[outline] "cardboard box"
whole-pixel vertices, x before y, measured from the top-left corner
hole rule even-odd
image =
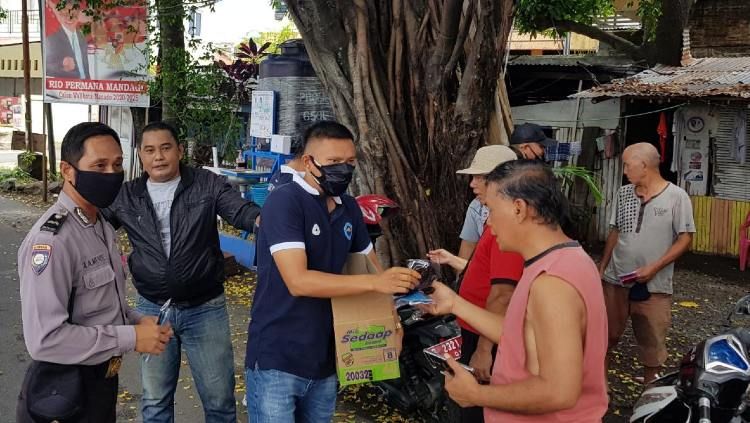
[[[271,135],[271,141],[270,150],[276,153],[287,154],[287,155],[291,153],[291,148],[292,140],[291,136],[281,135]]]
[[[390,295],[370,293],[362,295],[332,299],[333,318],[336,341],[337,371],[340,385],[345,386],[360,383],[400,378],[393,299]]]

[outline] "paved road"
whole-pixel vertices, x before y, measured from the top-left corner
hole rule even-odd
[[[12,168],[17,166],[17,161],[18,155],[23,151],[11,150],[0,150],[0,168]]]
[[[33,223],[32,219],[39,211],[25,207],[21,204],[0,198],[0,345],[0,412],[0,416],[15,416],[15,402],[28,358],[23,341],[20,317],[20,303],[18,279],[16,269],[16,252],[24,236],[23,229]]]
[[[13,421],[10,416],[14,416],[17,396],[29,358],[23,341],[16,257],[18,248],[28,230],[38,218],[42,210],[30,207],[15,201],[0,197],[0,346],[0,417],[0,421]],[[120,379],[119,422],[141,421],[138,402],[140,398],[141,386],[136,354],[128,354],[124,362]],[[176,421],[192,423],[204,421],[202,408],[184,357],[176,396]],[[244,344],[245,336],[238,336],[243,334],[247,324],[247,306],[240,304],[229,304],[232,330],[235,349],[236,374],[240,376],[244,357]],[[238,421],[248,421],[241,401],[238,406]],[[130,284],[128,296],[132,299],[135,293]],[[243,391],[242,379],[238,378],[238,390]],[[241,398],[242,392],[237,392],[237,400]]]
[[[18,150],[0,150],[0,168],[13,168],[17,167],[18,159],[18,155],[24,151]],[[59,160],[61,153],[58,145],[58,149],[56,154],[57,162],[58,167],[59,165]]]

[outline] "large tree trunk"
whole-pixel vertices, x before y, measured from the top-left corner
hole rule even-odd
[[[184,74],[184,68],[186,64],[185,33],[183,20],[185,14],[183,0],[158,0],[157,5],[159,26],[160,46],[159,54],[161,59],[159,65],[162,73],[168,75],[179,75]],[[184,109],[186,104],[184,91],[180,78],[179,77],[162,78],[162,94],[161,98],[162,114],[162,119],[179,126],[178,112]]]
[[[659,63],[674,66],[680,66],[682,57],[683,39],[683,32],[688,26],[689,12],[694,0],[662,0],[661,9],[661,16],[656,27],[655,40],[653,44],[647,47],[649,59],[650,63]]]
[[[355,192],[384,194],[400,203],[403,212],[386,227],[385,242],[379,243],[379,253],[386,263],[398,264],[405,258],[422,256],[428,249],[440,247],[456,248],[461,224],[468,201],[468,180],[457,176],[454,172],[467,164],[476,149],[485,143],[489,118],[494,109],[497,78],[501,71],[513,13],[513,0],[287,0],[289,10],[304,40],[312,62],[327,91],[337,118],[356,133],[360,155]]]

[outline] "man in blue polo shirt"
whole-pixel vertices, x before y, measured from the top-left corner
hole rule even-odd
[[[292,177],[296,172],[302,177],[304,177],[304,167],[301,159],[302,153],[302,145],[293,145],[291,153],[293,154],[293,158],[288,162],[280,167],[270,178],[268,184],[268,192],[272,191],[277,187],[292,182]]]
[[[378,264],[359,208],[355,200],[345,193],[356,165],[356,156],[352,133],[345,127],[335,122],[321,121],[308,128],[304,134],[302,160],[305,170],[304,178],[297,173],[292,174],[292,182],[278,187],[270,193],[262,210],[262,223],[258,237],[258,283],[251,312],[246,359],[247,398],[249,421],[253,423],[330,422],[334,413],[337,390],[333,324],[330,298],[371,292],[404,293],[416,286],[420,274],[405,268],[392,268],[375,275],[340,275],[349,253],[367,254],[374,264]]]

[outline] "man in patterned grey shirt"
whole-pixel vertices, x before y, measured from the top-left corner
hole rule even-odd
[[[648,383],[656,378],[667,357],[666,336],[671,323],[671,309],[673,286],[674,261],[689,249],[695,229],[690,198],[684,190],[663,179],[659,172],[660,156],[655,147],[648,143],[639,143],[626,148],[623,154],[624,172],[631,184],[621,187],[613,204],[610,221],[611,229],[600,266],[608,315],[610,351],[616,346],[630,317],[640,352],[640,360],[644,367],[644,382]]]

